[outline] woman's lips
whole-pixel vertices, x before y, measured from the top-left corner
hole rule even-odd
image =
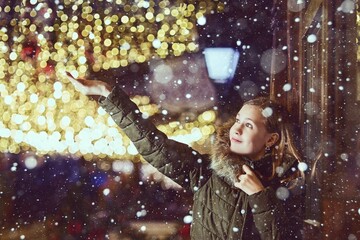
[[[240,143],[241,141],[235,138],[231,138],[232,143],[233,142]]]

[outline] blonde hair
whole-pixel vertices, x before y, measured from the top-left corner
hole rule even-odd
[[[262,111],[262,113],[266,120],[265,124],[266,128],[269,133],[278,133],[279,137],[278,141],[274,145],[271,151],[273,168],[271,178],[275,176],[277,168],[281,166],[286,156],[295,158],[298,162],[302,162],[300,154],[296,146],[293,126],[291,120],[291,116],[283,106],[276,102],[266,97],[258,97],[244,103],[244,105],[250,105],[259,107]],[[303,174],[299,171],[298,172],[298,176]],[[290,180],[293,178],[298,177],[293,175]]]

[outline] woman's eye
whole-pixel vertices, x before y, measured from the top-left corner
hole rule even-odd
[[[236,119],[235,122],[238,123],[241,121],[238,119]]]
[[[252,129],[253,128],[252,124],[248,123],[246,123],[245,126]]]

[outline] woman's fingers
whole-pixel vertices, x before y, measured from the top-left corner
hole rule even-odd
[[[71,73],[67,72],[66,73],[69,80],[70,81],[74,84],[82,85],[86,86],[88,85],[92,85],[92,80],[87,80],[79,78],[75,78]]]
[[[239,175],[238,180],[240,181],[233,184],[245,192],[249,195],[251,195],[258,192],[263,190],[264,188],[261,182],[254,173],[249,166],[245,165],[243,165],[244,174]]]
[[[102,85],[98,84],[99,81],[94,82],[90,80],[78,79],[73,77],[71,73],[67,72],[66,71],[67,77],[69,80],[74,86],[76,90],[85,95],[100,95],[101,91],[99,87]]]
[[[246,174],[253,175],[254,174],[250,167],[248,165],[244,164],[242,167],[245,173]]]
[[[69,77],[74,78],[72,74],[71,73],[66,71],[66,75]]]
[[[72,84],[74,85],[75,89],[85,95],[88,95],[87,87],[84,86],[79,80],[75,79],[72,75],[67,72],[67,77]]]
[[[104,96],[108,96],[111,90],[111,87],[106,83],[101,81],[95,80],[88,80],[76,78],[74,78],[72,74],[68,72],[66,72],[67,77],[69,80],[74,86],[76,90],[85,95],[95,95],[99,96],[100,95]]]

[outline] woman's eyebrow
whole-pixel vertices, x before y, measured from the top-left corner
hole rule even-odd
[[[252,122],[255,124],[257,123],[252,119],[250,118],[246,118],[244,119]]]
[[[256,123],[253,119],[249,118],[246,118],[243,120],[247,120],[253,122],[255,125]],[[237,114],[236,117],[239,118],[240,116],[240,114]]]

